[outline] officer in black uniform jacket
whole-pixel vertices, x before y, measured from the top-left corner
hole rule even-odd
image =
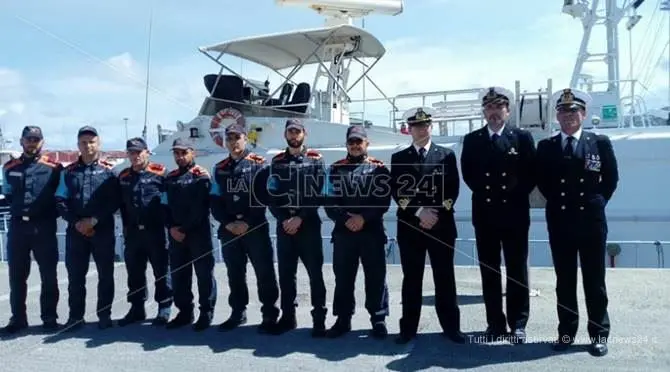
[[[509,103],[513,96],[511,92],[501,87],[492,87],[483,92],[482,106],[488,125],[464,136],[461,158],[463,179],[472,191],[472,221],[475,232],[486,312],[487,326],[486,337],[493,340],[507,335],[507,324],[512,332],[512,342],[525,343],[525,329],[529,314],[528,270],[527,266],[530,219],[529,193],[535,188],[534,170],[535,144],[529,131],[509,126]],[[501,245],[505,261],[507,297],[507,319],[503,311],[500,268],[501,264]]]
[[[458,306],[454,270],[455,241],[457,234],[453,207],[458,197],[460,182],[454,151],[430,142],[430,132],[433,126],[430,116],[420,109],[407,120],[414,143],[408,148],[393,154],[391,160],[391,181],[392,195],[399,207],[397,214],[397,236],[403,272],[402,297],[402,317],[400,321],[400,334],[396,342],[405,344],[416,336],[422,303],[422,285],[427,252],[430,258],[435,288],[435,305],[437,314],[445,335],[455,342],[464,343],[466,338],[460,331],[460,312]]]
[[[322,272],[323,262],[323,247],[321,231],[321,220],[317,210],[322,202],[322,194],[325,178],[325,166],[321,155],[318,151],[309,149],[303,146],[306,133],[303,123],[298,119],[288,119],[285,126],[285,135],[288,146],[286,150],[273,157],[269,168],[262,177],[267,177],[268,204],[272,215],[276,218],[278,270],[282,315],[275,330],[278,334],[297,328],[297,323],[295,311],[297,290],[296,275],[299,258],[304,264],[310,280],[313,326],[312,337],[324,337],[326,332],[325,327],[325,320],[327,312],[326,301],[326,290]]]
[[[40,297],[41,317],[44,328],[53,330],[59,326],[57,322],[57,305],[59,298],[59,292],[57,276],[58,248],[56,234],[58,217],[54,195],[59,182],[62,166],[50,160],[42,154],[43,136],[41,128],[34,126],[27,126],[22,131],[21,144],[24,150],[19,158],[9,160],[3,167],[4,181],[2,185],[2,192],[9,204],[11,219],[9,223],[7,254],[8,254],[11,318],[9,324],[2,329],[8,333],[15,333],[28,327],[26,308],[27,285],[31,264],[31,251],[38,265],[42,284]]]
[[[387,241],[383,223],[383,216],[389,209],[391,198],[389,187],[390,173],[388,169],[381,161],[367,155],[367,149],[369,144],[366,131],[362,125],[349,126],[347,133],[347,156],[330,167],[326,184],[326,215],[335,222],[332,234],[333,249],[333,268],[335,276],[335,289],[333,307],[337,320],[328,331],[327,336],[332,338],[340,336],[351,330],[351,321],[355,308],[355,282],[360,259],[365,276],[366,308],[370,316],[373,337],[382,338],[387,335],[385,319],[388,314],[388,289],[386,283],[386,264],[385,245]]]
[[[256,179],[267,163],[262,156],[250,152],[246,147],[246,128],[236,123],[227,127],[225,131],[226,146],[229,151],[229,156],[217,163],[212,170],[212,186],[210,191],[212,216],[220,223],[218,234],[221,244],[224,261],[226,265],[230,290],[229,301],[232,311],[230,317],[218,327],[223,331],[233,329],[247,322],[246,309],[249,299],[246,275],[247,260],[250,260],[256,274],[259,298],[261,303],[262,322],[258,329],[262,333],[266,333],[274,329],[279,313],[279,309],[276,304],[279,292],[273,258],[274,254],[268,224],[265,205],[261,204],[263,193],[256,189],[259,183]]]
[[[550,243],[557,280],[558,341],[553,345],[556,350],[564,350],[572,344],[578,328],[577,281],[577,262],[578,256],[581,265],[588,318],[588,332],[592,342],[589,350],[594,357],[606,355],[610,324],[607,309],[608,301],[605,280],[605,264],[606,242],[608,230],[605,208],[616,189],[619,179],[617,161],[609,137],[583,130],[581,124],[585,117],[586,108],[591,99],[587,93],[572,89],[566,89],[557,94],[556,104],[557,118],[562,130],[559,134],[539,142],[537,153],[538,187],[546,199],[546,217]]]

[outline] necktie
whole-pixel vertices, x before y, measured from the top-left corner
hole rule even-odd
[[[567,143],[564,149],[564,156],[570,158],[573,156],[573,143],[574,137],[570,136],[568,136],[567,139]]]
[[[425,155],[426,149],[422,147],[422,148],[419,149],[419,154],[420,162],[423,163],[425,159]]]

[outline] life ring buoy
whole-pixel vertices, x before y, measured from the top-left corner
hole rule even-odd
[[[224,135],[222,131],[211,131],[214,129],[219,129],[227,127],[229,125],[234,123],[243,127],[246,127],[246,121],[243,114],[239,111],[233,108],[226,108],[221,110],[216,114],[213,117],[210,123],[210,135],[213,141],[219,146],[224,147]]]

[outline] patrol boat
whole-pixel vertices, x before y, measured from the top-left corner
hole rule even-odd
[[[403,1],[376,1],[276,0],[277,5],[305,5],[327,18],[324,27],[236,39],[198,48],[202,54],[217,64],[220,72],[204,75],[203,80],[209,95],[204,101],[197,116],[189,122],[177,121],[176,131],[158,127],[159,143],[153,150],[153,160],[174,167],[170,148],[175,138],[186,138],[196,148],[198,164],[209,168],[228,155],[223,142],[223,129],[232,122],[247,126],[251,150],[269,159],[287,147],[283,135],[285,122],[289,117],[302,119],[307,129],[307,146],[320,151],[327,165],[345,157],[344,137],[348,124],[366,125],[371,144],[369,154],[389,164],[391,154],[408,146],[412,139],[400,130],[406,119],[420,108],[432,115],[434,130],[433,142],[453,149],[460,158],[460,145],[463,135],[486,124],[479,104],[488,87],[477,87],[430,92],[403,93],[389,98],[367,74],[387,52],[381,41],[365,29],[353,25],[353,19],[376,14],[396,16],[404,11]],[[615,1],[597,2],[565,0],[562,12],[582,21],[585,31],[572,79],[567,86],[585,89],[592,97],[585,129],[608,135],[612,139],[619,161],[620,185],[607,208],[611,243],[608,256],[611,267],[664,267],[664,247],[670,240],[670,235],[664,227],[670,220],[670,204],[662,191],[670,188],[667,163],[658,159],[667,159],[670,127],[656,124],[644,111],[644,103],[634,96],[621,97],[618,73],[618,51],[612,43],[607,44],[608,79],[603,84],[584,74],[582,69],[589,61],[587,48],[592,27],[604,27],[615,36],[623,15],[642,3],[630,1],[625,8],[618,8]],[[551,97],[566,86],[556,85],[549,77],[544,88],[529,92],[518,79],[512,89],[510,125],[528,129],[537,141],[555,134],[558,127]],[[456,256],[456,264],[477,265],[477,258],[471,221],[470,189],[462,182],[461,192],[455,207],[459,231],[459,250],[462,254]],[[366,102],[351,98],[350,90],[365,79],[378,90],[382,97],[368,101],[377,106],[380,101],[388,103],[389,121],[387,126],[354,117],[352,107]],[[552,266],[548,244],[542,197],[536,190],[532,195],[531,266]],[[276,87],[242,75],[221,61],[226,54],[263,67],[282,77],[284,82]],[[395,236],[395,203],[385,217],[389,236]],[[399,262],[394,239],[389,243],[389,262]],[[311,84],[301,78],[306,67],[317,68]],[[331,231],[330,221],[324,216],[324,240]],[[360,75],[350,66],[360,63],[364,69]],[[598,16],[616,11],[617,17]],[[631,113],[625,117],[621,115],[626,106]],[[659,175],[652,182],[649,175]],[[593,88],[604,85],[604,90]]]

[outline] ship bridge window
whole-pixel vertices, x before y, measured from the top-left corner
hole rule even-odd
[[[189,129],[190,133],[190,138],[198,138],[199,136],[199,131],[197,127],[193,127]]]

